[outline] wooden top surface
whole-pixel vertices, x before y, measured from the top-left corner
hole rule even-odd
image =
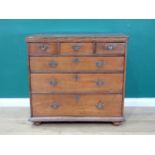
[[[62,33],[58,33],[56,34],[37,34],[30,36],[26,37],[26,41],[29,42],[54,42],[61,41],[59,42],[69,41],[67,42],[74,41],[81,41],[88,42],[93,41],[114,42],[126,42],[128,38],[128,36],[121,34],[110,34],[94,33],[65,33],[67,34]]]

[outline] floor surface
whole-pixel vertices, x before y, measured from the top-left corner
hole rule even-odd
[[[32,123],[28,121],[29,115],[29,108],[18,108],[14,107],[10,108],[2,107],[4,108],[0,108],[0,134],[3,135],[19,135],[24,134],[22,135],[28,134],[33,135],[31,134],[40,135],[50,134],[53,135],[68,135],[66,134],[73,135],[104,135],[108,134],[109,135],[116,134],[120,135],[129,134],[155,134],[155,107],[129,107],[125,108],[125,113],[126,121],[120,126],[114,126],[110,123],[48,123],[37,126],[33,125]]]

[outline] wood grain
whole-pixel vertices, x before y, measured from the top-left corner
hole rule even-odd
[[[93,44],[91,43],[81,43],[77,42],[79,43],[61,43],[60,46],[60,51],[61,55],[85,55],[89,54],[88,55],[93,53]],[[77,50],[76,49],[75,51],[73,47],[75,46],[79,46],[81,48]]]
[[[30,120],[34,122],[60,121],[110,121],[117,125],[124,120],[123,118],[125,87],[126,48],[128,37],[123,35],[114,36],[96,35],[73,35],[75,36],[63,35],[40,35],[38,36],[31,36],[26,38],[28,45],[29,75],[30,84],[31,118]]]
[[[120,109],[122,102],[122,95],[80,95],[80,98],[77,102],[76,95],[32,95],[33,116],[58,116],[108,116],[121,116],[121,107]],[[60,104],[59,108],[55,109],[51,107],[52,102],[56,102]],[[97,110],[96,105],[98,102],[102,102],[104,105],[103,109],[98,109]]]
[[[125,52],[125,43],[96,43],[96,54],[103,55],[108,55],[119,54],[123,54],[124,56]],[[112,46],[112,49],[108,49],[108,46]]]
[[[108,35],[110,36],[104,35],[99,35],[101,36],[95,35],[91,35],[87,36],[89,35],[77,36],[78,35],[70,36],[55,36],[49,35],[51,36],[47,35],[39,36],[35,35],[37,36],[30,36],[26,38],[26,40],[28,43],[37,42],[48,42],[46,43],[51,42],[112,42],[110,43],[117,42],[115,43],[121,42],[119,43],[123,42],[127,42],[128,38],[127,36],[123,35]]]
[[[123,78],[123,74],[31,74],[31,81],[32,93],[48,93],[59,92],[66,93],[79,92],[83,93],[90,92],[100,92],[117,93],[121,93],[122,91]],[[97,80],[101,80],[103,81],[103,85],[99,86],[96,83]],[[54,81],[52,80],[57,81],[57,85],[54,86],[50,84],[50,81]],[[76,78],[78,77],[79,79],[77,80]]]
[[[57,44],[55,43],[46,43],[42,42],[44,43],[29,43],[28,45],[29,51],[28,51],[30,56],[46,56],[57,55],[58,53]],[[47,49],[45,50],[42,49],[41,46],[47,46]]]
[[[124,69],[124,57],[75,57],[77,58],[73,57],[31,57],[30,60],[30,69],[33,74],[33,72],[35,73],[58,72],[107,72],[105,71],[110,72],[123,71]],[[55,63],[57,65],[53,65],[52,67],[51,63]]]
[[[97,122],[112,122],[112,123],[116,122],[120,123],[126,120],[125,119],[123,116],[111,116],[107,117],[103,116],[49,116],[51,117],[42,116],[38,117],[38,116],[36,117],[31,117],[30,116],[29,121],[34,122],[34,124],[39,123],[39,125],[43,122],[68,122],[66,123],[71,122],[73,123],[78,122],[94,122],[92,123]]]

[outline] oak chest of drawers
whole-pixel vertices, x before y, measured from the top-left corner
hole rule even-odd
[[[48,122],[70,122],[83,121],[90,122],[88,121],[97,122],[111,122],[115,125],[119,125],[124,119],[123,115],[125,80],[126,49],[127,43],[127,37],[123,35],[119,36],[93,35],[38,35],[32,36],[26,38],[28,49],[29,78],[30,88],[31,121],[35,123]]]

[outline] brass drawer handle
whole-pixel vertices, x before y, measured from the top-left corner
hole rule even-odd
[[[56,61],[52,61],[48,63],[50,67],[57,67],[58,63]]]
[[[48,49],[48,45],[44,44],[42,44],[38,47],[43,51],[46,51]]]
[[[80,75],[76,74],[74,75],[73,76],[73,77],[75,80],[76,81],[80,80]]]
[[[107,50],[113,50],[114,49],[114,45],[112,44],[108,44],[107,46],[106,44],[104,48]]]
[[[81,45],[76,44],[72,46],[72,49],[76,51],[80,50],[81,46]]]
[[[80,59],[78,58],[73,58],[72,62],[76,64],[80,63]]]
[[[104,108],[104,103],[100,101],[96,104],[96,108],[99,109],[99,110]]]
[[[75,100],[78,102],[80,99],[80,95],[75,95]]]
[[[97,79],[96,81],[96,85],[99,86],[100,86],[104,85],[104,81],[100,79]]]
[[[49,83],[51,84],[49,85],[55,86],[59,83],[58,82],[56,79],[52,79],[52,81],[51,79]]]
[[[105,64],[105,62],[103,61],[97,61],[96,63],[96,67],[103,67]]]
[[[53,102],[50,106],[52,107],[50,108],[57,109],[60,107],[60,104],[57,102]]]

